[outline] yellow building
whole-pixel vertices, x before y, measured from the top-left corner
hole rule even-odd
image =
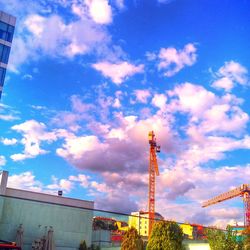
[[[127,223],[123,221],[116,221],[115,224],[117,227],[119,231],[124,231],[124,232],[128,231],[129,227]]]
[[[192,226],[188,224],[179,224],[179,225],[182,230],[185,237],[185,238],[192,239],[193,239],[193,226]]]
[[[129,215],[129,227],[133,227],[137,229],[138,233],[142,236],[148,236],[149,220],[149,216],[148,212],[138,211],[140,212],[132,212],[130,217]],[[155,213],[155,220],[162,220],[164,219],[159,213]]]

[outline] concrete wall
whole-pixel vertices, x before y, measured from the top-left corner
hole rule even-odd
[[[0,196],[0,239],[11,241],[15,241],[17,227],[22,223],[24,230],[24,250],[31,250],[31,244],[34,240],[42,237],[45,232],[45,227],[53,226],[54,232],[54,236],[57,250],[69,250],[78,249],[81,240],[85,240],[88,245],[91,245],[92,231],[92,222],[93,214],[92,210],[85,210],[81,208],[75,208],[62,205],[59,205],[27,200],[8,197]]]
[[[111,231],[105,230],[93,230],[92,233],[92,243],[97,246],[108,247],[111,245]]]

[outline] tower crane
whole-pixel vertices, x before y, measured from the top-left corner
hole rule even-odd
[[[202,207],[206,207],[220,202],[234,198],[239,196],[243,198],[244,208],[244,225],[246,226],[250,226],[250,188],[248,184],[242,184],[241,186],[224,193],[221,194],[203,203],[202,202]]]
[[[148,135],[149,143],[150,147],[149,166],[149,193],[148,197],[149,217],[149,221],[148,234],[150,237],[155,217],[155,176],[159,176],[159,171],[157,159],[157,153],[161,152],[160,151],[160,146],[156,144],[156,139],[155,135],[153,131],[150,131]]]

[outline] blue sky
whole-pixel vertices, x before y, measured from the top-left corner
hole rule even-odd
[[[205,1],[177,0],[170,1],[156,0],[145,1],[101,0],[84,1],[74,0],[34,1],[14,0],[0,1],[0,9],[18,17],[10,60],[0,107],[0,168],[10,171],[9,186],[42,192],[55,193],[59,189],[63,189],[66,196],[94,200],[96,207],[116,211],[128,212],[147,208],[148,131],[154,130],[162,150],[159,161],[161,175],[157,180],[157,209],[166,219],[221,225],[235,221],[243,221],[243,206],[240,198],[205,209],[201,209],[200,202],[249,181],[249,151],[250,147],[249,110],[249,73],[250,3],[246,1]]]

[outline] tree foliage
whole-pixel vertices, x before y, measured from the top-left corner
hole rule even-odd
[[[185,249],[185,248],[182,243],[182,242],[184,238],[183,233],[181,229],[176,222],[170,222],[162,221],[160,222],[155,223],[147,246],[147,250],[157,250],[161,249],[174,250],[181,250]]]
[[[123,238],[121,246],[121,250],[143,250],[143,242],[136,229],[132,227],[126,232]]]
[[[100,247],[98,246],[93,245],[93,244],[89,247],[87,247],[87,245],[85,241],[85,239],[83,242],[82,240],[78,249],[81,250],[100,250]]]
[[[244,231],[242,233],[244,239],[243,242],[243,250],[250,250],[250,227],[246,227]]]
[[[216,229],[207,229],[206,233],[208,240],[209,245],[211,249],[212,250],[242,250],[242,246],[241,242],[237,242],[236,232],[233,232],[232,228],[229,226],[227,226],[227,230],[225,231],[220,230]]]
[[[88,250],[87,247],[85,240],[81,242],[79,248],[79,250]]]

